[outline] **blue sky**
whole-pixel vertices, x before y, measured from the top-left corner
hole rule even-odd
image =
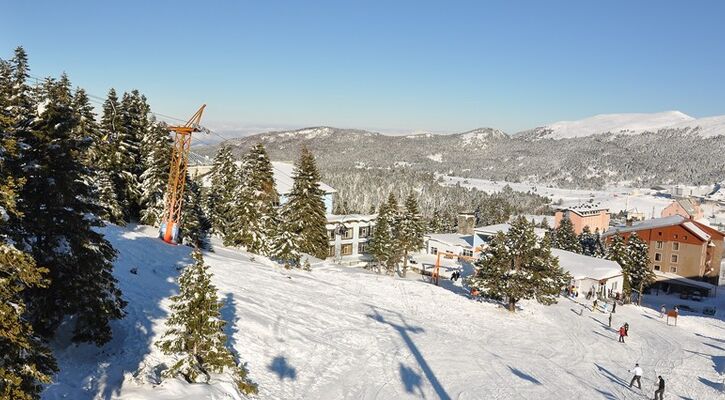
[[[32,73],[43,76],[68,72],[74,83],[101,97],[111,86],[123,91],[136,87],[147,95],[155,111],[176,116],[190,116],[202,102],[208,104],[205,120],[211,127],[246,130],[323,125],[397,132],[421,131],[456,132],[490,125],[510,133],[560,120],[577,119],[601,113],[679,110],[695,117],[725,114],[725,2],[721,1],[421,1],[165,1],[3,1],[0,28],[0,57],[9,58],[14,47],[22,44],[30,54]]]

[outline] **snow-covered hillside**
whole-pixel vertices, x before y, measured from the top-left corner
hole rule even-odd
[[[534,130],[539,132],[537,136],[541,138],[560,139],[583,137],[604,133],[633,134],[644,132],[655,132],[661,129],[671,127],[676,125],[689,126],[695,119],[679,111],[669,111],[658,113],[634,113],[612,114],[603,114],[575,121],[562,121],[550,124]]]
[[[229,343],[242,360],[248,361],[252,378],[259,383],[260,399],[590,399],[650,399],[656,373],[667,379],[667,399],[722,399],[725,374],[725,321],[695,316],[683,316],[676,327],[666,325],[653,310],[631,306],[617,308],[613,324],[630,323],[630,335],[626,344],[618,343],[603,314],[592,313],[576,302],[564,298],[552,308],[524,302],[522,311],[513,315],[493,304],[473,302],[465,297],[461,288],[447,281],[439,288],[414,277],[404,280],[333,266],[320,266],[312,272],[288,271],[250,259],[249,254],[219,247],[215,252],[204,254],[225,305],[221,313],[228,322]],[[190,248],[167,245],[155,238],[155,229],[142,227],[120,228],[112,226],[103,230],[120,253],[115,272],[128,303],[128,317],[113,324],[114,340],[102,348],[70,345],[61,337],[54,345],[62,371],[44,393],[44,399],[238,399],[226,377],[214,380],[212,385],[189,385],[173,378],[158,383],[159,364],[170,361],[152,345],[164,329],[169,296],[175,292],[178,268],[188,262]],[[636,361],[644,368],[643,391],[628,389],[629,372]],[[651,296],[653,305],[663,300]]]

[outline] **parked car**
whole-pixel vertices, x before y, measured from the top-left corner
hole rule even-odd
[[[698,301],[698,302],[702,300],[702,296],[701,296],[700,292],[694,291],[691,296],[691,300]]]
[[[682,299],[688,299],[689,297],[689,296],[688,292],[684,291],[683,290],[680,294],[679,298]]]
[[[703,314],[713,316],[716,314],[716,308],[713,306],[708,306],[703,308]]]

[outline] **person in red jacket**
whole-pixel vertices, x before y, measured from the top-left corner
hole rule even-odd
[[[625,343],[624,337],[628,335],[624,326],[621,326],[619,330],[619,342],[624,343]]]

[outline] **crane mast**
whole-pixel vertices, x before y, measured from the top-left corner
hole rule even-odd
[[[198,110],[183,126],[170,126],[169,130],[174,133],[174,142],[171,154],[168,185],[166,195],[164,212],[160,229],[160,236],[165,242],[173,244],[178,243],[178,233],[182,207],[185,182],[187,173],[188,159],[191,143],[191,134],[202,130],[199,124],[206,105],[204,104]]]

